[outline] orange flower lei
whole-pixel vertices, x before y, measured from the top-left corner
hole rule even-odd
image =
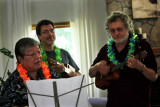
[[[20,76],[23,80],[25,82],[28,80],[30,80],[30,78],[27,74],[28,70],[27,72],[23,67],[22,64],[17,63],[17,69],[20,75]],[[41,65],[42,69],[45,79],[51,79],[51,75],[49,71],[48,67],[45,63],[45,61],[44,63],[43,61]]]

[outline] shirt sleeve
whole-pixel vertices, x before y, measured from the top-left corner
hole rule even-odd
[[[92,66],[101,61],[102,60],[107,60],[108,62],[107,51],[107,45],[104,45],[100,50],[98,54],[97,55],[97,56],[94,61],[92,65],[90,66]]]
[[[153,69],[156,73],[157,71],[157,65],[154,54],[153,53],[152,49],[150,45],[147,41],[143,40],[141,40],[140,43],[142,47],[142,50],[146,50],[146,56],[144,60],[145,61],[142,61],[145,65],[146,66],[151,69]]]
[[[26,92],[27,92],[24,83],[23,85],[23,80],[22,80],[20,76],[19,78],[18,72],[14,71],[16,72],[13,72],[9,78],[7,79],[2,88],[2,90],[0,94],[1,101],[0,102],[0,107],[11,107],[16,105],[27,104],[28,104],[28,100]]]
[[[71,65],[74,69],[75,67],[76,72],[80,70],[76,63],[75,62],[72,58],[71,55],[66,51],[67,50],[61,49],[62,63]]]

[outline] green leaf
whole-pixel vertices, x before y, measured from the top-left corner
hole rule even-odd
[[[0,51],[2,53],[10,58],[15,58],[13,57],[15,56],[11,55],[11,51],[9,51],[9,50],[5,48],[1,48]]]
[[[0,85],[3,85],[5,82],[0,76]]]
[[[10,58],[15,58],[13,57],[15,56],[11,55],[11,51],[9,51],[9,50],[5,48],[1,48],[0,51],[0,52],[6,56],[8,56],[8,61],[6,67],[4,67],[7,68],[8,64]],[[0,93],[5,82],[4,75],[5,77],[6,69],[5,70],[3,75],[3,79],[1,76],[0,79]],[[11,74],[11,73],[8,69],[7,75],[10,76]]]
[[[11,74],[12,73],[8,70],[7,74],[8,76],[8,78]]]

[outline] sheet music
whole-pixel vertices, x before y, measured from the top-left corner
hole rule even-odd
[[[60,79],[56,79],[42,80],[33,80],[27,81],[27,86],[29,89],[31,94],[32,93],[33,93],[45,95],[54,96],[53,87],[53,81],[56,81],[57,85],[58,95],[61,95],[70,91],[77,89],[76,91],[66,94],[57,98],[59,98],[60,107],[76,107],[76,103],[78,96],[79,90],[81,84],[82,78],[82,76],[76,76],[76,77]],[[38,107],[55,107],[54,98],[54,97],[41,96],[32,94],[32,96],[37,106]],[[78,107],[90,107],[90,105],[88,101],[87,87],[85,87],[81,89],[80,97],[79,98]],[[28,95],[29,107],[35,107],[33,102],[29,94]],[[86,85],[86,82],[84,77],[83,85],[82,86]]]

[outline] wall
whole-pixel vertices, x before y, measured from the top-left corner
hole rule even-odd
[[[48,19],[53,21],[54,22],[69,21],[71,19],[70,14],[72,14],[73,10],[73,1],[75,0],[44,0],[46,1],[42,0],[31,0],[31,10],[32,22],[33,24],[37,24],[37,22],[43,19]]]
[[[160,47],[160,29],[159,31],[160,25],[160,17],[156,18],[151,18],[137,19],[133,19],[132,8],[132,0],[106,0],[106,8],[107,14],[109,14],[114,11],[122,11],[130,16],[134,23],[135,28],[137,28],[141,27],[142,29],[142,33],[147,33],[147,38],[146,40],[150,43],[151,47]],[[158,56],[156,56],[156,60],[158,65],[157,68],[158,66],[158,72],[160,69],[160,57]],[[160,75],[160,72],[159,73]]]

